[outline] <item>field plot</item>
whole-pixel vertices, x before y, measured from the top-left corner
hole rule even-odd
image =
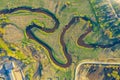
[[[95,62],[97,63],[94,62],[92,63],[85,63],[79,66],[78,73],[76,75],[76,80],[92,80],[90,79],[95,80],[97,79],[102,80],[119,80],[120,78],[120,74],[119,70],[120,68],[120,64],[105,63],[99,63]]]

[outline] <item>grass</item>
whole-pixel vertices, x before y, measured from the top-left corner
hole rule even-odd
[[[20,28],[24,30],[25,30],[26,26],[30,25],[32,22],[36,23],[36,24],[41,26],[44,27],[48,28],[52,28],[54,25],[52,18],[42,13],[34,13],[27,11],[22,10],[15,12],[11,14],[7,14],[7,18],[8,16],[10,21],[11,22],[15,24]]]
[[[60,14],[56,13],[56,15],[60,22],[60,25],[58,29],[53,33],[48,34],[43,32],[44,31],[38,30],[34,31],[34,32],[38,38],[39,38],[45,42],[51,47],[54,49],[54,56],[59,62],[64,63],[65,63],[66,60],[64,56],[60,42],[60,35],[63,30],[63,29],[68,23],[74,15],[86,15],[92,17],[94,17],[94,15],[91,10],[88,0],[69,0],[71,4]],[[69,52],[72,56],[74,62],[78,62],[85,59],[93,59],[97,57],[98,57],[99,52],[101,52],[101,49],[87,49],[83,47],[79,47],[76,43],[76,41],[81,34],[84,33],[85,29],[82,29],[86,22],[85,22],[81,20],[81,22],[75,26],[72,26],[67,32],[64,39],[67,46]],[[9,1],[11,0],[1,0],[0,5],[0,9],[9,8],[11,8],[19,6],[31,6],[34,8],[42,7],[47,9],[54,13],[55,6],[57,2],[57,1],[53,0],[49,1],[51,0],[16,0]],[[51,20],[51,19],[42,14],[32,13],[26,12],[26,11],[19,11],[15,13],[7,16],[10,18],[11,23],[16,23],[18,26],[19,27],[25,31],[26,26],[32,23],[30,22],[35,19],[41,20],[40,22],[41,24],[42,19],[39,18],[44,18],[40,16],[45,16],[43,17]],[[60,69],[62,71],[59,73],[54,75],[60,76],[60,79],[63,80],[65,76],[67,80],[72,78],[71,72],[73,72],[74,72],[74,69],[71,71],[71,67],[70,67],[64,70],[62,69]],[[51,66],[49,67],[54,69],[58,69],[60,68],[53,64],[49,57],[47,50],[43,49],[45,50],[44,53],[46,53],[48,57],[46,57],[50,60],[48,60],[48,64],[50,62],[56,67]],[[65,4],[66,0],[61,0],[60,3],[58,10]],[[48,78],[52,70],[50,70],[47,74]],[[53,24],[49,24],[52,26],[45,26],[50,28],[53,27]],[[36,42],[35,41],[35,45],[41,45]],[[20,57],[22,56],[21,53],[18,52],[18,53]],[[79,57],[75,60],[74,61],[75,57],[73,56],[75,56]],[[45,18],[44,22],[48,21]],[[89,41],[90,36],[87,40]],[[45,25],[50,25],[46,23]],[[26,37],[25,40],[27,43]],[[68,71],[64,71],[67,70],[68,69]],[[54,77],[52,76],[50,76],[50,77]],[[25,12],[25,16],[24,13],[24,12]],[[0,44],[3,45],[5,44]],[[47,63],[42,63],[45,64]],[[39,23],[38,21],[37,23]],[[43,80],[45,80],[44,78]],[[24,43],[24,40],[23,41]],[[34,44],[34,41],[33,42]],[[54,71],[53,72],[54,74]],[[46,78],[47,80],[47,77]]]
[[[57,16],[59,19],[61,24],[60,25],[59,29],[54,32],[55,33],[47,34],[45,35],[41,33],[43,31],[38,32],[40,31],[36,31],[35,34],[41,39],[51,46],[55,51],[55,55],[59,57],[58,58],[62,60],[63,61],[65,61],[65,59],[63,60],[64,55],[63,54],[61,49],[60,51],[61,46],[59,42],[59,36],[57,35],[60,35],[63,27],[69,22],[72,17],[72,14],[73,16],[75,12],[79,12],[77,13],[81,14],[85,13],[83,14],[93,16],[93,13],[89,10],[91,9],[87,7],[89,6],[90,8],[90,5],[87,5],[89,4],[87,0],[83,2],[86,3],[87,3],[84,7],[82,3],[79,7],[78,9],[78,6],[77,1],[71,1],[75,4],[77,5],[73,6],[70,6],[69,9],[64,10],[62,14],[61,12],[61,16],[57,15]],[[61,3],[61,5],[65,4],[63,3],[65,2]],[[73,47],[74,50],[76,47]],[[68,38],[69,33],[67,36]],[[82,24],[81,22],[80,26]],[[77,54],[79,52],[78,50]],[[84,8],[81,8],[82,7]]]
[[[29,64],[30,62],[34,62],[34,61],[30,56],[29,58],[22,52],[18,50],[15,52],[14,52],[10,49],[8,44],[6,44],[0,37],[0,43],[1,41],[0,46],[0,48],[4,49],[5,51],[6,49],[7,55],[8,56],[10,56],[23,61],[24,62],[26,63],[24,64]],[[15,48],[16,48],[16,47],[15,46]],[[31,59],[31,60],[30,61],[30,59]]]
[[[38,31],[35,31],[36,36],[38,36],[38,38],[45,42],[54,50],[53,54],[57,59],[58,60],[61,62],[64,62],[65,64],[66,60],[64,57],[63,51],[60,49],[62,49],[60,44],[59,41],[59,36],[57,35],[60,35],[56,32],[53,34],[54,33],[50,34],[44,34],[43,32],[43,34]]]

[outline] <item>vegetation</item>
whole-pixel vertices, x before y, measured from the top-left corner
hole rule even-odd
[[[15,52],[10,49],[9,46],[10,45],[7,45],[0,37],[0,43],[1,41],[0,48],[4,49],[7,53],[7,56],[10,56],[22,61],[22,62],[26,64],[26,65],[32,63],[30,62],[34,62],[36,61],[31,58],[33,57],[29,57],[29,58],[25,55],[24,54],[24,53],[19,50],[15,51]],[[16,47],[15,46],[15,48],[16,48]]]
[[[114,71],[116,70],[112,71],[112,73],[108,73],[107,76],[112,77],[116,80],[120,80],[120,76],[118,72],[119,71]]]
[[[3,13],[0,17],[0,24],[3,24],[11,22],[10,21],[6,15],[4,14]]]
[[[45,23],[40,21],[41,20],[36,19],[35,18],[32,22],[42,27],[45,27]]]
[[[1,26],[0,28],[0,35],[2,35],[6,32],[5,31]]]
[[[93,43],[98,41],[104,41],[105,39],[101,38],[100,34],[101,36],[105,35],[110,39],[111,39],[116,35],[113,31],[106,27],[111,26],[107,24],[109,23],[103,23],[103,18],[98,19],[97,15],[98,16],[101,14],[93,14],[96,12],[99,13],[100,10],[96,8],[94,8],[95,10],[95,12],[91,9],[91,7],[95,5],[95,1],[96,1],[100,2],[97,0],[67,0],[69,1],[64,0],[60,0],[60,2],[57,8],[58,12],[55,13],[60,22],[60,25],[58,29],[53,33],[47,33],[43,32],[40,30],[34,29],[32,30],[39,39],[40,39],[50,46],[53,50],[53,54],[56,60],[61,63],[65,63],[66,61],[64,54],[62,51],[62,48],[59,40],[60,38],[61,33],[63,30],[63,29],[68,23],[71,19],[72,17],[81,15],[89,17],[93,20],[97,22],[97,26],[92,24],[93,23],[89,24],[92,26],[92,31],[89,35],[88,34],[84,40],[88,43]],[[86,24],[90,22],[87,22],[81,19],[80,22],[77,23],[72,26],[66,33],[64,37],[64,39],[67,49],[73,60],[72,64],[69,68],[65,69],[55,65],[49,57],[49,53],[47,51],[44,47],[42,47],[43,51],[40,55],[42,54],[47,55],[47,57],[48,59],[41,57],[41,60],[43,60],[43,63],[42,63],[44,71],[45,72],[48,70],[47,74],[43,74],[45,75],[45,79],[42,75],[40,80],[44,80],[50,77],[60,76],[60,80],[69,79],[74,80],[72,76],[72,72],[74,72],[73,66],[75,67],[81,60],[90,59],[98,59],[101,54],[103,55],[107,55],[109,54],[104,54],[102,53],[106,53],[105,49],[97,48],[91,49],[79,46],[78,46],[76,42],[80,35],[82,35],[88,27],[88,24]],[[54,26],[54,22],[53,21],[50,17],[43,14],[34,13],[30,13],[32,12],[22,10],[12,14],[8,15],[2,14],[0,18],[0,24],[2,24],[9,23],[11,19],[12,20],[13,20],[11,23],[14,23],[24,31],[25,36],[23,40],[22,41],[22,47],[25,47],[29,45],[32,43],[37,46],[36,49],[38,49],[39,45],[42,46],[36,42],[28,39],[26,36],[26,31],[25,33],[26,26],[27,26],[33,22],[34,23],[40,26],[50,28]],[[55,9],[54,10],[57,0],[10,0],[1,0],[0,7],[0,9],[4,9],[4,8],[8,9],[13,8],[20,6],[30,6],[33,8],[37,8],[42,7],[47,9],[54,13]],[[20,50],[13,51],[10,49],[8,48],[10,47],[1,37],[0,40],[0,48],[4,49],[8,53],[7,55],[15,58],[21,60],[24,64],[28,65],[33,63],[36,62],[31,55],[27,56]],[[28,80],[32,80],[32,78],[34,71],[34,64],[29,67],[25,74],[28,79]],[[108,76],[112,76],[117,77],[118,73],[114,72],[112,74],[108,74]],[[0,33],[4,34],[5,32],[3,28],[0,28]],[[58,73],[53,76],[50,75],[52,75],[51,72],[54,73],[55,73],[56,69],[58,70]],[[0,56],[5,56],[2,54],[0,54]],[[88,2],[91,1],[92,5]],[[113,56],[115,57],[119,57],[120,55],[118,56]],[[111,56],[108,56],[104,58],[107,58]],[[117,25],[120,23],[116,22]],[[42,49],[40,48],[39,48],[40,51]],[[54,69],[55,70],[50,70],[50,69]],[[24,16],[28,16],[27,18]],[[19,19],[16,20],[16,17],[17,18]],[[15,23],[14,21],[14,19],[16,21]],[[100,23],[100,27],[99,25],[98,23]],[[51,64],[53,65],[49,65],[49,63]],[[62,12],[59,14],[57,13]],[[104,16],[102,13],[101,15]],[[101,32],[104,31],[104,33]],[[16,48],[16,46],[13,47]]]

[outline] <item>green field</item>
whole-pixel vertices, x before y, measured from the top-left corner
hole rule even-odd
[[[42,76],[40,75],[40,71],[39,73],[35,79],[36,80],[41,80],[54,79],[58,78],[58,80],[74,80],[75,75],[74,77],[76,66],[83,60],[98,60],[104,56],[104,58],[110,58],[114,56],[115,57],[120,56],[116,50],[116,55],[111,53],[111,55],[105,54],[109,49],[93,48],[86,48],[78,45],[77,42],[78,38],[84,33],[89,26],[88,22],[84,20],[80,19],[81,20],[77,23],[71,26],[67,31],[64,36],[64,41],[66,45],[68,53],[72,56],[72,64],[67,68],[62,68],[59,66],[54,64],[52,60],[50,59],[48,51],[40,44],[37,42],[28,38],[25,31],[27,26],[28,26],[33,23],[34,23],[45,28],[53,28],[54,24],[55,24],[53,20],[48,16],[42,13],[36,13],[28,11],[22,10],[10,14],[3,15],[5,14],[2,15],[8,18],[3,21],[0,21],[0,25],[1,25],[5,22],[6,23],[13,23],[17,28],[19,30],[24,34],[22,39],[19,42],[21,43],[11,43],[6,42],[5,43],[3,39],[0,39],[1,45],[0,43],[0,48],[1,48],[5,49],[8,53],[8,55],[16,58],[20,60],[25,64],[27,65],[25,69],[23,69],[24,71],[25,76],[27,76],[28,80],[34,80],[33,76],[36,71],[37,64],[39,63],[43,66],[42,72]],[[44,32],[41,30],[36,28],[32,29],[32,31],[39,39],[43,41],[53,49],[52,53],[55,59],[60,63],[65,64],[67,61],[63,52],[61,43],[60,42],[60,36],[62,32],[65,27],[73,17],[78,16],[86,16],[96,22],[96,19],[93,11],[90,4],[89,5],[89,0],[1,0],[0,3],[0,10],[4,9],[8,9],[22,6],[26,6],[34,8],[44,8],[48,10],[54,14],[59,21],[60,23],[59,27],[56,31],[52,33],[48,33]],[[99,40],[100,36],[100,32],[98,31],[97,33],[97,30],[93,30],[90,34],[85,37],[84,41],[87,43],[95,43]],[[8,48],[10,44],[12,44],[21,49],[18,50],[14,56],[13,52]],[[34,47],[37,52],[37,57],[39,54],[39,59],[36,59],[35,56],[32,56],[32,52],[30,52],[29,46],[30,46]],[[94,29],[97,29],[95,28],[99,26],[94,26]],[[3,37],[4,35],[6,33],[3,33]],[[2,33],[2,29],[0,33]],[[5,55],[0,55],[3,56]]]

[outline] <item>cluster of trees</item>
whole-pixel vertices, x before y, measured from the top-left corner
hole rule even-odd
[[[10,22],[9,18],[6,16],[8,15],[2,14],[0,16],[0,24],[2,25]]]
[[[112,73],[108,73],[107,75],[108,77],[112,77],[116,80],[120,80],[120,76],[118,72],[119,71],[114,71],[116,70],[112,71]]]

